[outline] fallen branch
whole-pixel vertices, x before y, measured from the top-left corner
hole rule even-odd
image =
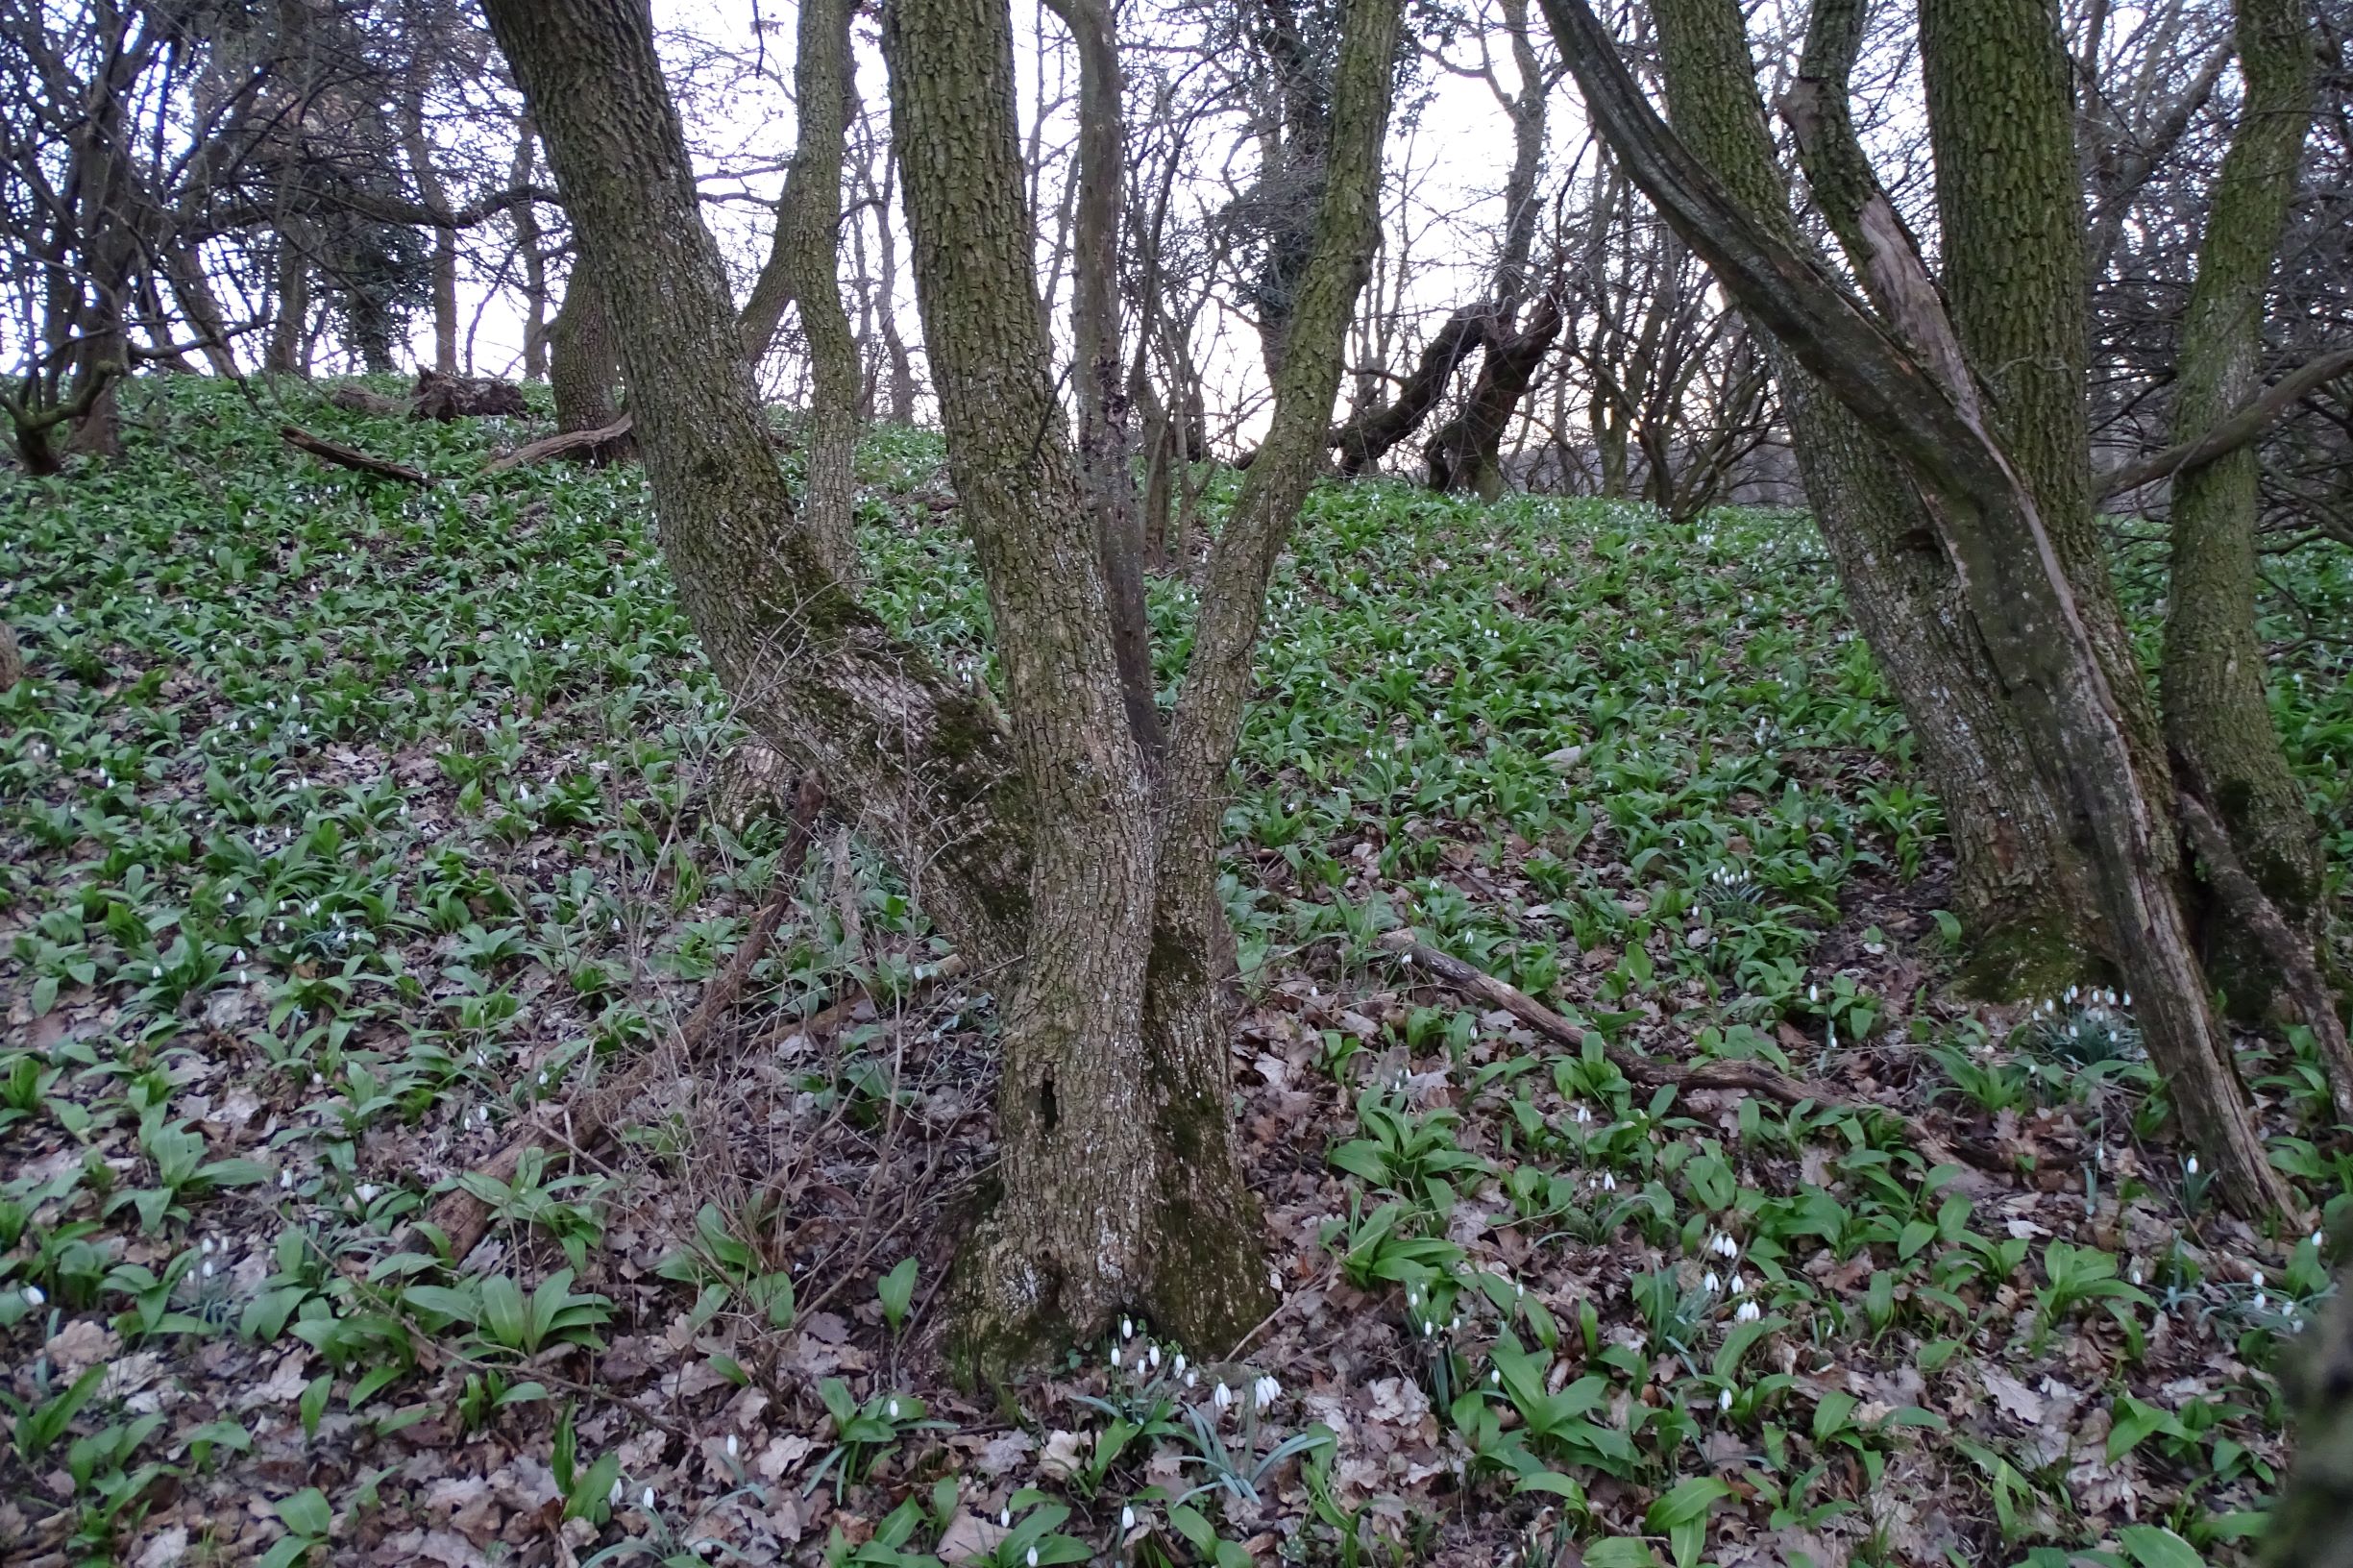
[[[595,429],[561,432],[533,441],[489,462],[482,471],[487,475],[506,472],[515,468],[557,458],[595,453],[626,437],[633,429],[633,414],[625,413],[613,423]]]
[[[311,434],[287,423],[280,429],[281,437],[291,446],[331,463],[372,476],[422,486],[431,484],[429,477],[416,469],[373,456],[365,453]]]
[[[626,1070],[594,1084],[574,1101],[541,1108],[495,1156],[440,1197],[427,1218],[448,1237],[452,1262],[461,1262],[485,1236],[492,1217],[489,1206],[466,1185],[510,1184],[525,1154],[557,1140],[559,1131],[572,1145],[584,1147],[600,1137],[651,1084],[659,1065],[672,1059],[668,1051],[650,1051]],[[776,863],[776,893],[757,917],[724,970],[708,985],[677,1033],[677,1053],[690,1064],[703,1054],[722,1020],[731,1012],[795,899],[797,870],[805,859],[822,796],[813,778],[802,779],[791,816],[792,833]]]
[[[1882,1115],[1903,1126],[1910,1140],[1935,1163],[1957,1158],[1979,1168],[2003,1174],[2016,1174],[2016,1161],[1994,1149],[1949,1139],[1914,1118],[1880,1104],[1849,1098],[1822,1085],[1793,1078],[1760,1062],[1722,1060],[1685,1066],[1663,1062],[1605,1043],[1605,1055],[1630,1081],[1647,1089],[1669,1085],[1684,1090],[1704,1089],[1745,1090],[1786,1106],[1808,1102],[1829,1109]],[[1556,1043],[1582,1050],[1587,1032],[1524,992],[1472,966],[1415,940],[1410,930],[1395,930],[1383,937],[1380,944],[1410,965],[1477,1001],[1507,1013]]]
[[[2331,992],[2307,944],[2297,940],[2284,917],[2241,862],[2222,825],[2198,796],[2185,789],[2178,795],[2178,810],[2208,879],[2226,909],[2252,933],[2279,969],[2282,985],[2314,1034],[2326,1068],[2334,1104],[2341,1120],[2353,1122],[2353,1051]]]

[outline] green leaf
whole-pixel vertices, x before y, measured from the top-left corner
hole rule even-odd
[[[1584,1550],[1584,1561],[1588,1568],[1658,1568],[1657,1558],[1648,1542],[1639,1537],[1614,1537],[1591,1544]]]
[[[2203,1558],[2187,1541],[2169,1530],[2153,1525],[2134,1525],[2122,1528],[2118,1534],[2125,1552],[2140,1568],[2204,1568]]]
[[[306,1487],[277,1504],[276,1511],[289,1530],[313,1539],[323,1539],[328,1535],[331,1522],[331,1508],[323,1492],[315,1487]]]
[[[902,1324],[910,1309],[918,1272],[917,1259],[910,1257],[903,1260],[880,1279],[877,1285],[877,1294],[887,1321],[895,1333]]]
[[[1688,1478],[1654,1501],[1645,1514],[1645,1528],[1663,1533],[1679,1526],[1703,1519],[1715,1503],[1731,1495],[1731,1487],[1713,1475]]]
[[[600,1457],[566,1492],[564,1519],[584,1518],[594,1520],[599,1510],[608,1506],[612,1488],[620,1476],[620,1457],[618,1452],[609,1452]]]

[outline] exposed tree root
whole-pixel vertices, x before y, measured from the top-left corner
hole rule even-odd
[[[1684,1090],[1737,1090],[1788,1105],[1810,1102],[1824,1107],[1884,1116],[1903,1126],[1909,1140],[1935,1163],[1957,1160],[1990,1172],[2017,1174],[2018,1160],[1996,1149],[1948,1139],[1916,1119],[1883,1105],[1853,1099],[1818,1083],[1793,1078],[1765,1064],[1752,1061],[1717,1061],[1689,1066],[1667,1063],[1605,1044],[1605,1056],[1630,1081],[1647,1089],[1669,1085]],[[1382,945],[1410,965],[1475,1000],[1506,1012],[1556,1043],[1582,1050],[1587,1032],[1522,992],[1474,967],[1415,940],[1411,932],[1398,929],[1382,938]]]

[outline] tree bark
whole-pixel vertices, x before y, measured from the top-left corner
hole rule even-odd
[[[1017,133],[1011,20],[1005,0],[899,0],[886,15],[884,41],[919,309],[961,509],[988,587],[1026,810],[1031,919],[1025,954],[1001,996],[1002,1066],[996,1105],[1002,1191],[966,1255],[961,1356],[968,1371],[988,1377],[1103,1325],[1147,1299],[1153,1284],[1154,1165],[1141,1027],[1145,957],[1150,947],[1156,848],[1144,764],[1130,736],[1111,634],[1110,598],[1066,436],[1033,267],[1033,234]]]
[[[1365,408],[1331,432],[1328,444],[1339,452],[1342,475],[1353,478],[1378,463],[1394,446],[1410,436],[1444,394],[1458,365],[1487,341],[1496,315],[1492,302],[1483,301],[1457,310],[1425,348],[1413,371],[1391,401]]]
[[[434,369],[443,376],[454,377],[459,373],[456,233],[453,229],[435,227],[432,232],[431,284]],[[421,53],[411,71],[403,128],[403,148],[420,197],[427,207],[440,211],[449,208],[446,192],[436,167],[426,124],[424,99],[426,58]]]
[[[811,359],[813,389],[804,456],[804,521],[829,570],[845,583],[857,580],[854,466],[860,378],[857,351],[840,295],[838,248],[847,124],[852,93],[849,37],[852,0],[804,0],[800,13],[797,75],[797,138],[781,203],[776,249],[791,299],[798,307]],[[765,339],[753,348],[753,360],[765,355]]]
[[[2126,703],[2118,695],[2033,488],[2008,458],[1972,382],[1947,383],[1930,367],[1959,354],[1941,343],[1917,355],[1868,314],[1830,277],[1733,199],[1659,119],[1617,57],[1615,41],[1582,0],[1544,0],[1544,7],[1595,124],[1629,175],[1733,296],[1879,435],[1911,472],[1961,578],[1970,607],[2053,787],[2064,790],[2096,836],[2098,897],[2121,940],[2126,983],[2137,993],[2144,1033],[2190,1138],[2209,1159],[2228,1203],[2248,1215],[2284,1211],[2292,1201],[2267,1158],[2213,1014],[2170,870],[2175,851],[2169,813],[2145,790]]]
[[[2248,874],[2307,945],[2320,907],[2322,858],[2303,790],[2289,770],[2265,687],[2266,657],[2256,628],[2257,453],[2245,446],[2212,461],[2177,470],[2171,482],[2171,573],[2160,673],[2168,739],[2186,780],[2218,818]],[[2314,102],[2316,40],[2300,0],[2239,0],[2236,36],[2244,93],[2240,119],[2213,187],[2198,267],[2183,323],[2172,420],[2175,442],[2192,442],[2253,398],[2260,387],[2266,288],[2283,237]],[[2246,936],[2243,922],[2228,917],[2209,923],[2209,968],[2235,1008],[2259,1014],[2280,984],[2278,969]]]
[[[263,362],[264,374],[275,376],[296,376],[302,372],[309,310],[309,268],[304,246],[289,229],[281,229],[276,264],[275,311],[265,348]]]
[[[522,264],[524,304],[523,339],[523,374],[526,380],[541,380],[548,375],[547,315],[548,286],[544,238],[535,202],[526,199],[512,209],[515,244]],[[517,146],[512,167],[511,184],[517,186],[529,185],[536,148],[536,134],[527,118],[519,125]]]
[[[1503,496],[1506,478],[1500,461],[1500,444],[1541,362],[1558,336],[1562,319],[1556,291],[1540,299],[1523,329],[1489,341],[1477,380],[1462,411],[1435,433],[1425,449],[1431,488],[1443,493],[1468,489],[1491,503]]]
[[[1107,0],[1047,0],[1072,33],[1080,68],[1079,135],[1076,153],[1072,323],[1078,460],[1111,600],[1115,646],[1131,733],[1147,759],[1157,759],[1163,740],[1142,574],[1146,551],[1131,460],[1124,359],[1119,337],[1118,244],[1125,156],[1123,87],[1113,15]]]
[[[549,330],[549,373],[559,432],[603,429],[617,421],[616,383],[620,369],[619,353],[588,254],[584,249],[576,257],[562,304]]]

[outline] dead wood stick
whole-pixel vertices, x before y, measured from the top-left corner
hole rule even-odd
[[[757,917],[724,970],[709,983],[678,1032],[678,1049],[689,1063],[702,1054],[719,1024],[733,1008],[795,899],[797,870],[807,855],[822,796],[813,777],[802,778],[790,818],[792,832],[776,862],[776,893]],[[543,1105],[492,1159],[468,1174],[480,1182],[511,1183],[525,1155],[556,1139],[560,1124],[566,1140],[580,1148],[592,1143],[650,1086],[666,1052],[650,1051],[623,1072],[594,1086],[562,1106]],[[486,1234],[491,1218],[490,1206],[460,1183],[436,1201],[428,1219],[448,1237],[453,1261],[462,1261]]]
[[[1824,1086],[1791,1077],[1760,1062],[1722,1060],[1685,1066],[1658,1061],[1605,1042],[1605,1057],[1631,1082],[1649,1089],[1670,1084],[1681,1090],[1714,1089],[1745,1090],[1788,1106],[1809,1101],[1826,1108],[1885,1116],[1904,1127],[1909,1139],[1934,1162],[1957,1157],[1977,1167],[2005,1174],[2015,1174],[2015,1162],[1992,1149],[1949,1139],[1909,1115],[1881,1105],[1849,1098]],[[1472,966],[1415,940],[1410,930],[1396,930],[1382,938],[1381,945],[1430,975],[1480,1002],[1506,1012],[1555,1042],[1581,1050],[1587,1033],[1524,992]]]
[[[2258,394],[2200,436],[2096,477],[2096,494],[2103,499],[2129,492],[2180,471],[2205,465],[2262,436],[2304,396],[2353,370],[2353,348],[2339,348],[2304,365]]]
[[[2197,796],[2186,789],[2178,793],[2178,808],[2193,845],[2223,905],[2249,929],[2279,968],[2283,987],[2313,1031],[2328,1075],[2333,1101],[2341,1119],[2353,1123],[2353,1052],[2332,993],[2307,944],[2298,941],[2280,911],[2243,865],[2222,824]]]
[[[633,414],[624,413],[613,423],[595,429],[561,432],[533,441],[490,461],[483,469],[484,475],[497,474],[539,462],[594,451],[627,435],[633,429]]]
[[[355,449],[316,436],[290,424],[281,426],[281,437],[290,445],[332,464],[373,476],[422,486],[431,484],[429,477],[416,469],[373,456]]]

